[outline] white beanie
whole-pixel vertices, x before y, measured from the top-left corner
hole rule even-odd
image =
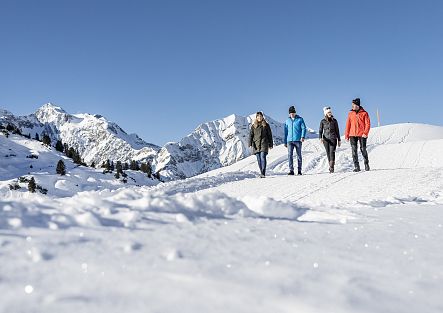
[[[332,111],[330,107],[329,106],[327,107],[323,107],[323,111],[325,116],[327,115],[327,113],[331,112],[332,114]]]

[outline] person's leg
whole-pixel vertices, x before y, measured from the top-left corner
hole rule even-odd
[[[267,162],[266,158],[267,156],[267,152],[262,152],[260,153],[261,157],[261,164],[262,172],[261,172],[264,177],[266,174],[266,170]]]
[[[337,145],[337,143],[336,141],[332,142],[331,140],[330,145],[330,172],[332,173],[334,172],[335,162],[335,153]]]
[[[324,139],[323,138],[323,143],[325,148],[328,161],[329,163],[330,161],[330,144],[328,140]]]
[[[328,161],[329,166],[329,170],[330,174],[332,172],[331,167],[331,141],[327,139],[323,139],[323,143],[325,148]]]
[[[359,171],[360,169],[358,157],[357,150],[358,137],[351,136],[350,139],[351,146],[352,150],[352,154],[354,165],[354,171]]]
[[[302,143],[301,141],[297,141],[296,143],[295,141],[295,146],[297,155],[298,167],[298,174],[301,174],[302,164]]]
[[[366,149],[367,142],[367,138],[359,137],[360,145],[360,149],[364,159],[365,169],[367,172],[369,169],[369,162],[367,148]]]
[[[261,161],[260,152],[259,152],[255,154],[257,159],[257,161],[259,168],[261,174],[262,172],[262,165]]]
[[[333,162],[335,162],[335,156],[337,145],[337,143],[335,143],[331,142],[330,145],[330,160]]]
[[[287,143],[288,151],[288,157],[289,167],[290,173],[294,174],[293,159],[293,154],[294,146],[293,142],[289,142]]]

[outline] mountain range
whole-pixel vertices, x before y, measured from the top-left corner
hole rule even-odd
[[[248,147],[248,137],[250,128],[255,116],[253,114],[245,117],[234,114],[230,116],[201,124],[190,134],[177,142],[171,142],[162,147],[145,141],[135,134],[128,134],[117,124],[108,120],[101,115],[94,115],[86,113],[78,114],[70,114],[58,106],[48,103],[38,109],[35,113],[25,116],[16,116],[11,112],[0,109],[0,123],[4,126],[11,124],[20,129],[23,134],[28,134],[33,138],[37,135],[48,134],[54,144],[58,140],[77,150],[86,164],[99,164],[107,160],[127,162],[133,160],[143,162],[147,161],[151,162],[154,168],[164,179],[169,180],[188,178],[215,169],[230,165],[252,154]],[[267,116],[266,118],[272,129],[275,145],[283,143],[283,124]],[[315,132],[309,128],[308,137],[315,136]]]

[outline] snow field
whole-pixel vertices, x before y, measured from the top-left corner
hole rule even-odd
[[[403,124],[376,128],[371,132],[369,144],[370,172],[353,173],[349,143],[344,142],[337,152],[337,173],[329,174],[323,148],[317,138],[304,142],[304,176],[287,177],[286,149],[282,146],[275,147],[268,156],[269,177],[258,179],[255,157],[246,158],[230,166],[188,179],[149,186],[124,185],[98,171],[68,166],[68,176],[54,175],[50,166],[60,158],[38,145],[34,147],[18,138],[11,138],[16,148],[0,135],[1,156],[12,146],[18,157],[0,159],[14,172],[0,171],[0,312],[227,312],[381,312],[432,313],[442,312],[443,258],[441,243],[443,232],[443,133],[440,127],[412,124]],[[30,161],[24,157],[31,149],[38,154],[42,172],[33,173],[38,183],[48,189],[48,195],[9,190],[6,186],[28,170],[21,168]]]

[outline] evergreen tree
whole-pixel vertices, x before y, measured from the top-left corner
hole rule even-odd
[[[127,162],[124,162],[123,165],[123,170],[128,170],[129,168],[129,166]]]
[[[151,162],[148,161],[147,164],[147,169],[146,173],[149,178],[151,178],[152,174],[152,167]]]
[[[65,165],[63,161],[64,160],[59,160],[56,167],[56,173],[61,175],[65,175],[66,174],[66,170]]]
[[[110,172],[111,167],[111,163],[109,159],[108,158],[105,162],[104,160],[101,166],[101,168],[104,168],[106,172]]]
[[[112,162],[111,160],[110,167],[111,172],[114,171],[115,167],[113,160]]]
[[[120,176],[119,172],[115,172],[117,173],[113,176],[117,179],[121,178],[120,177]]]
[[[52,145],[51,144],[51,140],[49,136],[50,135],[44,134],[42,139],[42,143],[48,146]]]
[[[19,128],[15,127],[13,131],[13,135],[14,134],[22,135],[21,130]]]
[[[90,167],[95,168],[96,166],[95,162],[93,160],[90,166]]]
[[[148,177],[151,177],[152,173],[152,167],[150,162],[148,161],[147,163],[143,162],[140,167],[140,170],[144,173],[146,173]]]
[[[28,189],[31,193],[35,193],[36,191],[36,186],[37,188],[36,183],[34,177],[30,177],[32,178],[30,179],[28,185]]]
[[[64,147],[61,140],[57,140],[55,147],[56,150],[60,152],[63,152],[64,151]]]
[[[146,172],[147,168],[147,164],[144,162],[142,162],[140,166],[140,171],[144,173]]]
[[[140,169],[138,162],[134,160],[132,160],[130,165],[130,169],[135,171],[139,171]]]
[[[74,155],[75,155],[75,151],[74,148],[70,147],[68,150],[67,157],[68,157],[72,159],[73,159]]]
[[[38,141],[40,141],[40,138],[38,133],[36,133],[34,139]]]
[[[75,150],[73,157],[74,164],[75,163],[79,165],[82,165],[83,163],[80,155],[78,150]]]
[[[121,174],[123,173],[123,169],[121,161],[117,161],[116,164],[116,169],[117,173]]]
[[[66,154],[64,155],[68,155],[69,150],[69,146],[65,143],[63,145],[63,152]]]

